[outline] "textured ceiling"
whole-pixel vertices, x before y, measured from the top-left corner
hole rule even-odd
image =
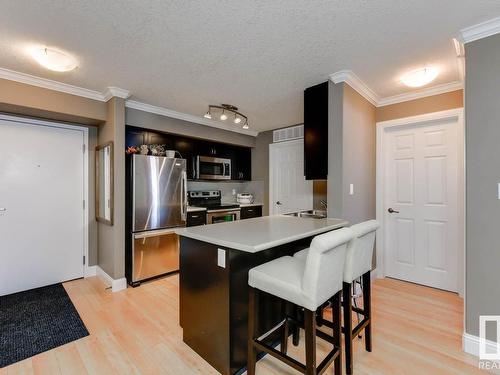
[[[103,92],[109,86],[116,86],[132,91],[133,99],[185,113],[202,116],[209,104],[232,103],[249,116],[251,128],[258,131],[299,123],[303,116],[302,93],[304,88],[326,80],[330,74],[343,69],[351,69],[382,98],[409,91],[397,81],[402,72],[428,64],[437,65],[442,71],[435,84],[459,80],[455,53],[451,39],[463,28],[500,15],[500,0],[405,0],[352,1],[242,0],[235,1],[97,0],[1,0],[0,5],[0,67],[31,74]],[[37,66],[25,52],[25,48],[33,44],[45,44],[72,52],[79,60],[79,69],[68,73],[52,73]]]

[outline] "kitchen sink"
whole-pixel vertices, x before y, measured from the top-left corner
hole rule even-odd
[[[288,213],[284,215],[291,216],[299,217],[303,218],[307,218],[322,219],[327,217],[327,212],[323,210],[306,210],[302,211]]]

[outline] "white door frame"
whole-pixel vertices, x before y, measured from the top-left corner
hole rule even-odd
[[[460,296],[464,296],[465,292],[465,134],[463,108],[443,111],[380,122],[376,123],[376,218],[380,222],[381,226],[377,233],[376,242],[377,277],[382,278],[386,276],[385,269],[385,256],[386,258],[384,233],[385,223],[385,210],[386,206],[384,201],[385,177],[385,165],[383,156],[386,148],[386,131],[388,128],[421,125],[437,125],[446,120],[456,120],[458,125],[458,179],[460,182],[458,188],[458,200],[457,204],[459,229],[458,232],[461,237],[457,241],[459,245],[458,264],[458,291]]]
[[[84,252],[85,260],[83,277],[95,276],[95,266],[89,266],[89,211],[89,167],[88,158],[89,146],[88,148],[89,141],[88,128],[77,124],[53,122],[49,121],[3,114],[0,113],[0,120],[17,123],[67,129],[79,131],[83,133],[84,146],[83,155],[83,193],[85,204],[82,210],[84,225],[84,239],[83,237]]]

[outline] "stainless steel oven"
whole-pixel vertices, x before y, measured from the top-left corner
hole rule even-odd
[[[217,180],[231,180],[231,159],[202,156],[197,156],[196,163],[196,179]]]
[[[212,224],[240,220],[240,211],[241,210],[238,208],[233,209],[207,210],[207,224]]]

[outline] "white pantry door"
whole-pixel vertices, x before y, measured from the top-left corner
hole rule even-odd
[[[270,144],[270,157],[269,161],[270,175],[270,214],[278,214],[303,210],[309,210],[313,208],[313,182],[305,180],[304,173],[304,156],[303,139],[294,140]]]
[[[458,215],[459,195],[459,167],[458,118],[450,118],[430,125],[398,127],[386,130],[385,181],[385,206],[386,272],[388,276],[450,291],[458,291],[459,223]]]
[[[37,125],[0,119],[0,228],[0,296],[81,277],[84,271],[83,261],[84,249],[84,155],[82,147],[84,143],[84,130]]]

